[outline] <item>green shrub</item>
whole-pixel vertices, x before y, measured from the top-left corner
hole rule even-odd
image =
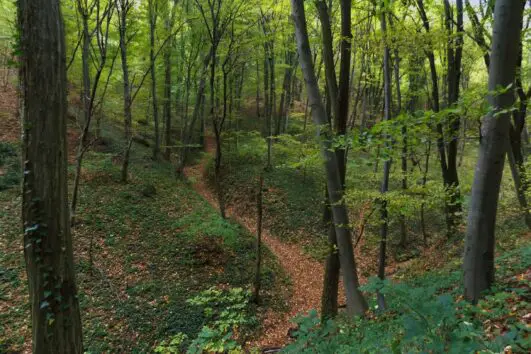
[[[387,302],[387,309],[381,312],[373,302],[371,308],[376,311],[365,318],[350,320],[341,318],[321,324],[315,311],[308,316],[297,318],[298,330],[295,334],[296,341],[283,350],[287,353],[460,353],[500,353],[510,344],[512,352],[526,353],[530,351],[529,329],[519,318],[526,313],[526,298],[529,292],[529,282],[517,273],[524,272],[531,264],[531,247],[525,247],[499,257],[497,267],[500,280],[478,305],[474,306],[463,300],[460,295],[462,288],[460,284],[462,277],[462,271],[454,271],[446,274],[429,273],[412,281],[395,284],[373,278],[361,289],[373,295],[377,292],[384,294]],[[492,331],[484,326],[489,323],[498,325],[501,329]],[[513,275],[506,281],[509,272]]]
[[[251,293],[241,288],[234,288],[227,290],[222,290],[215,288],[211,288],[186,301],[191,305],[201,308],[206,322],[196,338],[191,343],[188,348],[187,353],[201,353],[205,352],[214,353],[237,352],[241,351],[242,347],[238,342],[236,337],[241,337],[245,335],[246,331],[257,324],[257,320],[251,312],[250,303]],[[156,347],[155,352],[164,353],[179,353],[187,339],[186,335],[182,333],[178,333],[170,339],[162,342]]]

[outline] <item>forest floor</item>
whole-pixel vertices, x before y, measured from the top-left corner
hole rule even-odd
[[[289,339],[290,329],[295,328],[292,319],[299,314],[305,314],[310,310],[320,308],[320,304],[323,284],[323,265],[304,252],[299,245],[292,243],[286,243],[273,236],[267,228],[262,228],[262,241],[277,258],[281,266],[290,278],[292,285],[292,294],[288,301],[289,310],[285,312],[278,312],[269,308],[262,323],[262,335],[255,341],[248,343],[251,347],[276,347],[285,345]],[[215,142],[211,136],[206,136],[205,141],[205,152],[198,164],[185,167],[185,175],[192,183],[195,190],[201,195],[215,208],[219,211],[219,204],[217,198],[209,187],[205,176],[208,163],[215,151]],[[227,217],[232,218],[247,229],[252,234],[257,235],[257,220],[252,218],[249,214],[242,214],[235,210],[232,206],[228,205],[226,211]]]
[[[205,317],[202,308],[186,302],[209,288],[247,288],[254,278],[255,253],[253,236],[241,225],[221,219],[216,210],[191,188],[189,184],[175,178],[172,164],[151,160],[151,150],[139,145],[134,145],[129,184],[120,183],[121,130],[109,122],[104,131],[104,141],[87,154],[83,165],[77,225],[72,229],[79,299],[82,311],[84,346],[87,353],[119,352],[124,353],[150,353],[157,344],[177,333],[185,333],[191,341],[204,325]],[[20,227],[21,200],[20,195],[20,125],[16,116],[17,96],[13,88],[0,93],[0,216],[0,353],[31,353],[31,333],[27,286]],[[282,312],[288,297],[290,284],[281,266],[269,250],[264,249],[262,274],[263,282],[262,304],[257,310],[270,309],[277,314]],[[69,153],[74,152],[77,145],[76,128],[72,126],[69,130]],[[254,326],[247,335],[253,339],[258,328]],[[74,173],[73,166],[69,166],[70,182]]]

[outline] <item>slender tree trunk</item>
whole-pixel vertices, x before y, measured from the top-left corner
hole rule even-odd
[[[472,191],[468,220],[463,268],[464,272],[464,290],[465,298],[474,303],[478,301],[483,291],[489,289],[494,280],[495,225],[498,200],[506,153],[509,148],[510,113],[503,111],[511,107],[514,101],[513,91],[509,90],[503,93],[499,93],[499,87],[507,87],[514,83],[523,13],[523,9],[525,2],[512,0],[498,0],[495,5],[492,52],[490,57],[489,88],[490,94],[488,98],[490,105],[494,109],[485,117],[482,127],[482,138]]]
[[[157,161],[160,151],[160,132],[159,123],[157,86],[155,54],[155,33],[157,21],[157,6],[155,0],[149,0],[148,4],[150,29],[150,61],[151,71],[150,69],[151,77],[151,91],[153,112],[154,128],[154,133],[155,141],[153,151],[153,159]]]
[[[393,52],[394,54],[394,63],[393,68],[395,87],[397,107],[396,108],[396,116],[402,115],[402,98],[400,74],[400,64],[401,60],[398,48],[395,48]],[[404,192],[408,189],[407,182],[407,170],[408,148],[407,128],[405,123],[403,124],[401,129],[402,141],[401,163],[402,181],[402,189]],[[405,247],[407,240],[407,232],[406,219],[405,215],[401,213],[399,217],[400,227],[400,246]],[[393,31],[394,25],[392,14],[389,18],[389,23]]]
[[[127,52],[127,15],[131,5],[127,0],[120,0],[118,5],[119,17],[119,39],[123,77],[123,87],[124,121],[125,145],[121,174],[121,182],[126,183],[128,179],[128,172],[130,152],[132,144],[132,114],[131,110],[132,102],[131,89],[129,77],[129,72]]]
[[[459,126],[459,118],[454,115],[450,117],[450,139],[448,153],[446,151],[444,137],[444,128],[442,123],[438,123],[436,127],[438,136],[437,143],[444,185],[450,196],[449,201],[446,202],[447,235],[451,237],[454,233],[460,218],[461,205],[459,189],[459,182],[457,172],[457,149]],[[459,81],[461,66],[462,38],[462,30],[456,43],[456,55],[452,49],[451,53],[452,63],[449,67],[449,72],[448,87],[452,87],[452,92],[449,96],[448,102],[456,103],[459,96]],[[428,58],[430,69],[432,85],[432,104],[435,113],[440,112],[439,90],[435,56],[432,48],[425,51]],[[430,32],[429,20],[425,11],[423,0],[417,0],[418,9],[426,32]],[[462,28],[462,0],[457,0],[458,4],[458,28]],[[447,14],[447,24],[449,22]]]
[[[380,248],[379,261],[378,276],[381,280],[385,280],[386,251],[388,232],[388,215],[387,202],[385,194],[388,192],[389,186],[389,179],[391,164],[391,160],[389,157],[384,163],[382,183],[381,182],[380,219],[381,224],[380,231]],[[381,19],[381,29],[384,36],[383,74],[384,78],[384,113],[383,120],[387,121],[391,119],[391,101],[392,97],[391,84],[390,50],[387,41],[387,13],[382,10]],[[386,306],[384,297],[382,293],[378,291],[377,296],[379,310],[384,310]],[[389,143],[386,142],[386,148],[390,148]],[[390,139],[386,136],[386,140]]]
[[[164,58],[165,75],[164,94],[163,116],[165,129],[165,147],[164,156],[165,160],[170,161],[173,143],[172,134],[172,107],[171,102],[172,80],[172,67],[171,62],[173,49],[175,46],[175,40],[171,38],[170,45],[165,49]],[[176,6],[174,3],[170,17],[166,19],[165,27],[168,32],[172,31],[174,26],[176,11]],[[188,71],[185,83],[186,87],[186,94],[189,94],[189,79],[190,73]],[[185,104],[185,110],[187,109],[188,101]]]
[[[202,70],[199,83],[197,96],[192,116],[191,122],[185,126],[183,130],[184,134],[181,138],[181,143],[179,163],[176,171],[177,175],[182,175],[188,156],[188,146],[192,140],[194,128],[197,120],[203,115],[203,110],[205,99],[206,81],[210,64],[212,57],[212,47],[209,52],[205,57],[203,61],[203,70]]]
[[[337,156],[331,149],[331,135],[325,131],[319,130],[322,151],[325,161],[325,167],[334,223],[335,227],[341,265],[347,301],[347,310],[350,315],[363,315],[367,309],[367,303],[359,289],[359,283],[350,232],[347,209],[343,201],[343,190],[340,175]],[[291,0],[292,11],[295,24],[297,44],[302,71],[304,75],[314,121],[318,127],[326,126],[328,121],[319,90],[313,64],[307,31],[303,0]]]
[[[276,79],[275,74],[275,60],[274,43],[272,38],[269,42],[269,58],[268,56],[269,64],[269,68],[270,80],[269,78],[270,90],[269,95],[270,103],[268,125],[268,132],[269,136],[268,145],[268,159],[267,168],[272,170],[272,155],[273,133],[273,125],[275,112],[276,102],[276,87],[275,83]]]
[[[256,115],[258,119],[261,117],[260,108],[260,79],[259,62],[257,58],[256,67]]]
[[[341,33],[342,39],[340,43],[340,62],[339,87],[336,80],[332,57],[332,49],[330,23],[328,12],[325,4],[321,2],[317,3],[323,30],[323,54],[327,79],[328,92],[331,99],[335,118],[334,129],[338,137],[346,134],[349,109],[349,87],[352,38],[351,27],[351,0],[341,0]],[[322,300],[322,318],[333,317],[337,314],[338,287],[339,281],[340,263],[337,251],[337,237],[329,207],[326,208],[325,222],[330,224],[328,233],[329,253],[327,257],[325,271]],[[346,175],[346,149],[340,146],[335,152],[337,157],[341,186],[344,194]],[[330,201],[329,193],[327,194],[327,205]]]
[[[452,29],[454,25],[453,10],[448,0],[444,0],[446,16],[445,23],[449,38],[447,46],[447,59],[448,63],[447,78],[448,107],[454,107],[458,102],[460,89],[461,67],[463,44],[463,0],[456,0],[457,20],[455,37]],[[448,114],[448,139],[449,139],[447,151],[447,169],[443,173],[445,181],[445,185],[450,195],[450,199],[446,206],[447,212],[448,235],[451,236],[455,233],[456,228],[461,218],[460,214],[462,209],[457,168],[458,145],[460,126],[460,117],[456,114]]]
[[[517,62],[515,86],[519,101],[518,109],[512,112],[513,122],[511,125],[509,135],[511,148],[508,152],[509,161],[514,181],[516,194],[527,226],[531,229],[531,216],[528,205],[527,198],[527,194],[529,185],[526,170],[523,143],[523,139],[526,125],[527,109],[528,102],[531,91],[525,94],[522,84],[522,69],[523,49],[521,40],[519,44],[519,52]]]
[[[84,155],[91,145],[88,141],[90,131],[90,127],[95,108],[94,101],[95,101],[98,87],[107,59],[107,48],[110,23],[115,5],[109,4],[101,15],[100,8],[101,2],[98,0],[95,5],[97,10],[95,34],[99,44],[99,61],[94,80],[91,87],[90,78],[84,79],[84,87],[83,94],[85,102],[84,105],[84,120],[76,158],[76,166],[70,211],[71,225],[75,225],[75,219],[82,168],[82,163]],[[112,63],[104,90],[101,99],[105,97],[108,82],[112,73],[116,56],[115,56]],[[87,44],[84,40],[84,44],[89,48],[83,48],[83,53],[87,55],[86,61],[88,66],[88,58],[90,47],[90,38]],[[83,15],[87,22],[83,25],[86,31],[85,36],[89,34],[88,24],[88,15]],[[87,14],[86,10],[80,2],[78,2],[78,11],[82,13]],[[87,67],[87,71],[83,70],[83,75],[91,75]],[[85,66],[85,59],[83,59],[83,66]]]
[[[24,233],[24,251],[30,299],[33,353],[54,354],[83,353],[81,319],[76,284],[68,205],[66,124],[67,120],[67,85],[64,28],[59,0],[20,0],[17,4],[21,46],[20,75],[22,96],[21,113],[24,128],[23,149],[24,173],[22,200],[22,217]]]

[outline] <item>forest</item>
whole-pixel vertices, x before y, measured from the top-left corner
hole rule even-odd
[[[529,179],[531,143],[526,121],[531,94],[531,0],[0,0],[0,353],[72,354],[94,353],[531,353],[531,188]]]

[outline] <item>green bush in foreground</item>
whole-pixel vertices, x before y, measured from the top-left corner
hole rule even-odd
[[[491,292],[476,307],[458,297],[461,292],[458,285],[463,273],[455,271],[445,275],[439,274],[429,274],[410,283],[395,284],[374,278],[362,289],[372,294],[379,292],[385,295],[388,309],[380,312],[376,305],[372,307],[376,310],[365,319],[357,318],[352,322],[342,318],[321,324],[315,311],[308,316],[297,318],[298,330],[295,334],[296,340],[283,351],[287,353],[495,353],[502,353],[507,346],[511,346],[511,352],[528,353],[531,349],[528,326],[519,317],[526,312],[526,299],[529,295],[529,281],[517,273],[526,271],[531,264],[531,246],[507,254],[498,259],[498,274],[502,279]],[[509,271],[513,276],[507,278]]]

